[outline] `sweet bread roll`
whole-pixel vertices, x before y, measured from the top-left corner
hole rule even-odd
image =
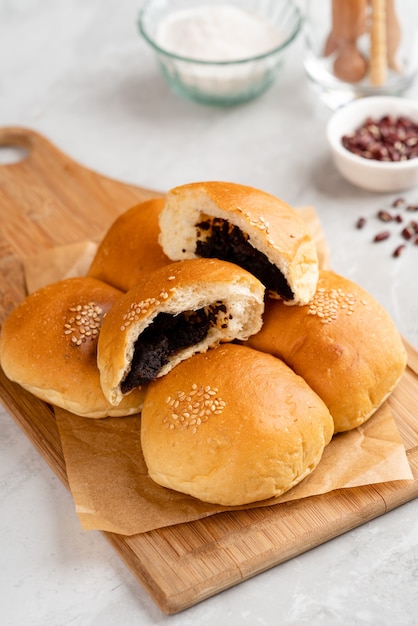
[[[321,271],[317,290],[311,302],[304,307],[286,307],[278,301],[268,300],[265,307],[263,326],[259,333],[249,338],[248,345],[254,348],[274,355],[281,359],[306,381],[325,403],[333,416],[336,432],[350,430],[362,424],[373,414],[393,390],[403,373],[406,365],[406,352],[399,334],[391,318],[381,305],[369,294],[355,283],[330,271]]]
[[[171,262],[164,253],[158,241],[159,231],[158,217],[165,200],[161,198],[149,200],[132,207],[117,218],[105,235],[98,248],[94,258],[87,273],[88,276],[101,280],[125,292],[135,285],[145,274]]]
[[[160,214],[160,243],[166,255],[174,261],[198,257],[215,257],[235,263],[254,274],[264,285],[271,296],[281,298],[289,304],[305,304],[310,300],[315,290],[318,276],[318,262],[316,249],[306,224],[294,209],[270,194],[251,187],[225,182],[204,182],[182,185],[167,192],[165,205]]]
[[[191,495],[203,501],[229,506],[246,504],[281,495],[308,475],[317,465],[333,434],[333,421],[325,405],[303,380],[277,358],[240,345],[224,344],[203,354],[197,354],[180,364],[164,377],[150,384],[144,404],[141,421],[141,440],[143,453],[150,477],[160,485]]]
[[[167,193],[164,207],[160,214],[160,243],[166,255],[174,260],[202,257],[214,257],[233,262],[254,274],[264,285],[271,296],[283,299],[289,304],[305,304],[313,295],[318,277],[318,260],[315,246],[306,224],[295,210],[277,198],[263,191],[235,183],[213,182],[203,182],[176,187]]]
[[[104,315],[122,295],[120,291],[93,278],[84,277],[67,279],[52,284],[35,291],[19,304],[6,319],[2,328],[0,344],[0,359],[5,375],[42,400],[82,416],[96,418],[125,415],[138,412],[142,406],[145,391],[138,391],[124,399],[116,409],[108,402],[102,392],[97,364],[97,341]]]
[[[215,259],[195,259],[168,265],[152,272],[132,289],[121,297],[105,318],[98,342],[98,363],[103,391],[111,404],[118,405],[131,390],[165,374],[181,361],[196,352],[204,351],[222,341],[247,338],[261,327],[264,304],[264,287],[254,276],[235,265]]]

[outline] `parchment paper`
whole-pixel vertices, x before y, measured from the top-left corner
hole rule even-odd
[[[413,480],[403,443],[386,402],[364,425],[352,431],[336,435],[326,449],[319,465],[306,479],[281,497],[241,507],[223,507],[204,503],[194,498],[159,486],[149,478],[142,454],[140,442],[140,415],[120,418],[91,419],[79,417],[61,409],[54,409],[61,438],[69,483],[78,515],[83,529],[99,529],[125,535],[137,534],[158,528],[199,519],[222,511],[279,504],[283,502],[321,494],[337,489],[398,480]],[[77,244],[47,251],[41,255],[24,260],[28,291],[33,291],[42,286],[65,277],[84,275],[90,264],[97,245],[91,241]],[[299,212],[309,225],[317,247],[320,267],[328,269],[330,265],[328,246],[315,210],[311,207],[303,207]]]
[[[148,476],[140,445],[140,416],[91,420],[73,415],[61,409],[56,409],[55,413],[61,437],[69,481],[81,524],[84,529],[100,529],[127,535],[135,534],[162,527],[202,518],[222,511],[271,505],[324,493],[337,489],[389,481],[413,478],[403,445],[387,405],[383,405],[369,421],[355,430],[335,436],[326,449],[319,465],[305,480],[282,496],[242,507],[225,507],[204,503],[192,497],[159,486]]]

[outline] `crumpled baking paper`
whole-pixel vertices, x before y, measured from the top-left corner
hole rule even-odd
[[[222,511],[271,505],[324,493],[337,489],[389,481],[413,478],[403,445],[388,406],[384,405],[365,424],[354,430],[336,435],[327,447],[317,468],[305,479],[282,496],[240,507],[227,507],[205,503],[195,498],[157,485],[148,475],[140,444],[140,416],[91,420],[73,415],[61,409],[55,411],[63,448],[69,482],[81,524],[84,529],[98,529],[129,535],[202,518]]]

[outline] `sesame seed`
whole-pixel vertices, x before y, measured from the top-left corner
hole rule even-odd
[[[355,311],[355,307],[356,299],[353,294],[344,292],[342,288],[325,290],[323,287],[317,289],[312,301],[308,306],[308,314],[310,315],[317,316],[321,322],[326,324],[338,319],[338,313],[343,312],[347,315],[352,315]]]
[[[218,395],[218,388],[207,385],[204,387],[193,384],[190,391],[187,393],[181,390],[177,391],[174,396],[167,396],[165,403],[168,409],[168,413],[163,418],[163,424],[171,430],[178,429],[186,430],[190,429],[193,434],[197,432],[198,427],[207,421],[210,416],[221,414],[226,404]]]
[[[97,337],[102,324],[102,309],[95,302],[90,302],[81,306],[80,304],[69,307],[69,313],[77,313],[77,315],[69,315],[64,324],[64,335],[71,335],[71,344],[79,346],[89,338],[92,340]]]
[[[122,331],[124,331],[129,327],[131,323],[137,321],[148,312],[149,307],[153,305],[159,306],[161,303],[158,299],[154,298],[148,298],[142,301],[131,303],[128,312],[124,314],[122,318],[124,322],[119,329]]]

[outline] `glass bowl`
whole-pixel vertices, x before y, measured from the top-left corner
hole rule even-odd
[[[310,85],[323,101],[334,110],[360,97],[379,96],[399,96],[411,86],[418,72],[418,4],[416,0],[387,0],[384,13],[372,2],[349,0],[339,0],[335,2],[320,0],[306,0],[304,26],[305,51],[304,66]]]
[[[201,2],[194,0],[146,0],[140,12],[138,23],[140,33],[155,52],[162,74],[171,90],[178,95],[205,104],[223,106],[239,104],[259,96],[271,86],[284,62],[286,52],[301,30],[302,17],[299,9],[292,0],[209,0]],[[275,30],[271,46],[264,37],[263,50],[252,53],[253,40],[244,41],[245,53],[232,58],[231,40],[245,38],[240,19],[233,23],[229,14],[230,36],[219,36],[218,47],[216,51],[203,43],[209,30],[212,36],[216,21],[213,11],[217,11],[218,25],[220,21],[220,11],[224,11],[226,6],[239,13],[238,18],[243,17],[243,11],[250,20],[259,19],[259,26]],[[190,11],[201,10],[208,19],[211,11],[214,22],[196,25],[196,20],[189,22],[187,33],[189,45],[194,39],[194,49],[186,54],[175,47],[166,45],[166,39],[162,40],[161,25],[167,29],[167,20],[177,20],[179,15],[190,17]],[[219,29],[220,34],[225,27],[225,21]],[[181,39],[177,27],[176,40]],[[193,27],[200,28],[193,32]]]
[[[336,168],[346,180],[359,187],[373,192],[392,192],[404,190],[418,186],[418,156],[407,160],[393,161],[376,160],[355,154],[344,147],[342,141],[343,136],[349,135],[354,132],[369,118],[378,120],[385,116],[390,116],[395,119],[403,116],[418,126],[418,102],[407,98],[392,96],[371,96],[356,100],[341,108],[333,114],[328,123],[326,133],[328,142]]]

